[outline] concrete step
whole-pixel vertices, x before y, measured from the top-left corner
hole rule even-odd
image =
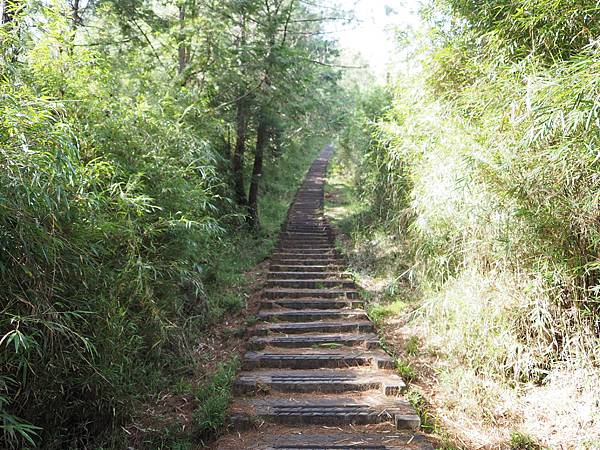
[[[279,258],[272,258],[271,260],[274,264],[287,266],[296,265],[312,266],[319,265],[325,265],[330,266],[334,265],[339,266],[340,262],[337,258]]]
[[[337,255],[337,252],[335,248],[331,246],[315,247],[307,247],[307,248],[295,246],[290,246],[286,247],[279,247],[275,253],[280,254],[291,254],[312,255],[310,254],[319,255]]]
[[[370,333],[364,334],[348,333],[342,334],[303,334],[288,336],[277,335],[263,336],[251,336],[247,349],[253,351],[263,350],[267,347],[290,348],[328,348],[351,347],[360,347],[366,349],[375,349],[379,348],[379,340],[376,334]]]
[[[338,396],[308,395],[298,395],[291,399],[282,396],[272,395],[234,402],[231,408],[231,419],[234,425],[239,425],[243,426],[248,423],[260,423],[264,421],[272,423],[288,425],[310,425],[331,426],[360,425],[382,423],[386,422],[395,424],[398,429],[409,429],[414,430],[420,428],[420,418],[410,404],[402,398],[367,394],[351,396]]]
[[[262,308],[268,310],[276,308],[283,308],[297,310],[302,310],[307,309],[311,310],[344,309],[342,308],[359,309],[364,308],[364,302],[360,299],[334,299],[312,298],[302,298],[296,299],[283,298],[279,299],[270,299],[262,300],[261,304]]]
[[[310,234],[321,233],[327,235],[329,235],[331,232],[330,228],[325,224],[303,224],[285,223],[283,230],[285,233],[296,234],[302,233],[305,234]]]
[[[333,236],[331,232],[324,230],[318,230],[313,232],[299,231],[282,231],[279,236],[279,241],[302,242],[316,242],[327,243],[331,244],[333,241]]]
[[[332,279],[324,279],[320,278],[314,279],[302,279],[291,276],[289,279],[272,279],[267,281],[266,286],[268,288],[274,288],[313,289],[334,288],[355,289],[356,286],[353,280],[336,278]]]
[[[317,250],[317,252],[326,251],[335,251],[335,249],[330,242],[313,243],[304,241],[292,242],[288,241],[284,241],[279,243],[275,251],[280,252],[286,252],[313,253]]]
[[[330,272],[342,270],[340,265],[327,265],[321,264],[309,265],[281,264],[274,262],[272,262],[270,266],[270,271],[273,272]]]
[[[388,430],[378,433],[374,430],[368,429],[363,432],[359,430],[366,427],[355,426],[350,430],[344,432],[336,428],[329,430],[321,428],[317,430],[307,430],[300,433],[297,428],[289,428],[287,432],[283,431],[281,425],[273,425],[276,429],[270,430],[268,425],[260,426],[261,434],[270,436],[258,441],[254,430],[219,441],[217,449],[222,450],[238,450],[242,448],[250,450],[433,450],[434,448],[423,435],[409,431],[395,430]],[[242,447],[239,446],[240,441],[249,442]]]
[[[284,231],[280,233],[280,238],[283,239],[289,238],[294,239],[329,239],[330,233],[327,231],[313,230],[315,231]]]
[[[344,274],[340,272],[270,272],[266,275],[269,281],[274,280],[288,280],[292,279],[301,280],[322,280],[337,279],[352,280],[349,276]]]
[[[323,215],[322,207],[318,199],[312,200],[306,199],[305,202],[313,202],[312,206],[306,205],[307,212],[299,211],[294,211],[290,210],[286,218],[286,222],[289,224],[304,225],[311,225],[328,226]],[[308,211],[311,206],[312,208],[308,214]]]
[[[285,298],[289,299],[296,298],[320,298],[335,299],[342,298],[355,299],[359,298],[359,294],[356,289],[348,288],[328,288],[323,289],[317,288],[313,289],[309,288],[269,288],[264,290],[262,297],[266,299],[280,299]]]
[[[366,320],[367,316],[364,310],[340,309],[316,310],[270,310],[260,311],[257,316],[260,320],[267,321],[304,322],[324,320],[341,320],[345,319],[360,320]]]
[[[272,261],[289,260],[300,260],[321,261],[325,261],[328,263],[334,262],[338,262],[338,256],[334,253],[310,253],[312,254],[297,253],[292,251],[290,252],[277,252],[272,254],[271,259]]]
[[[249,372],[241,372],[235,380],[233,389],[236,395],[261,395],[274,392],[301,393],[321,393],[328,394],[335,393],[358,392],[373,390],[378,391],[387,396],[395,396],[405,391],[406,385],[400,377],[392,373],[375,372],[356,368],[354,369],[329,369],[307,370],[257,370]]]
[[[322,348],[316,349],[296,349],[278,348],[261,351],[250,351],[245,353],[242,363],[243,370],[250,370],[262,368],[295,369],[345,368],[352,367],[368,366],[377,369],[392,369],[394,365],[393,359],[383,351],[377,350],[333,349]]]
[[[314,251],[310,252],[306,252],[298,251],[295,249],[286,249],[286,251],[276,251],[271,255],[271,259],[275,260],[280,259],[333,259],[338,258],[337,253],[333,250],[318,252]]]
[[[332,241],[330,237],[326,234],[313,234],[307,235],[302,233],[288,234],[284,233],[280,235],[279,242],[288,243],[304,244],[323,245],[331,245]]]
[[[291,334],[314,333],[341,333],[354,332],[358,333],[367,332],[372,332],[374,328],[373,324],[368,320],[333,320],[325,321],[302,322],[290,322],[260,323],[256,325],[252,331],[254,335],[263,336],[274,334]]]

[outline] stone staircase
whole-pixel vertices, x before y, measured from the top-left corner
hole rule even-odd
[[[234,383],[234,400],[230,408],[230,432],[219,440],[214,448],[226,450],[240,449],[319,450],[361,449],[366,450],[432,449],[431,445],[416,431],[420,425],[419,417],[411,406],[401,395],[405,387],[403,380],[394,372],[394,360],[379,347],[379,340],[363,308],[363,303],[352,279],[343,273],[343,262],[334,248],[332,231],[323,217],[323,191],[326,168],[333,149],[327,146],[312,166],[291,207],[276,250],[273,255],[258,317],[260,322],[252,329],[240,373]]]

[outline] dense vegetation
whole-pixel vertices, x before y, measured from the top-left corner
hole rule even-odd
[[[175,436],[179,446],[206,438],[221,426],[237,359],[231,354],[193,383],[203,356],[197,344],[226,317],[245,307],[243,272],[268,255],[287,206],[311,159],[329,137],[339,134],[338,177],[351,184],[350,219],[339,223],[353,235],[359,262],[387,277],[383,305],[370,305],[375,321],[407,311],[420,334],[407,342],[407,352],[418,354],[421,338],[435,359],[439,385],[449,395],[448,410],[499,427],[502,423],[535,436],[513,434],[514,448],[535,448],[534,440],[557,447],[600,445],[599,405],[600,260],[600,85],[598,4],[587,0],[545,0],[477,2],[469,0],[433,0],[421,11],[429,31],[403,40],[410,70],[381,87],[362,73],[343,77],[335,65],[338,51],[323,27],[325,20],[345,20],[337,8],[305,0],[0,0],[0,448],[127,448],[132,417],[160,391],[185,391],[197,403],[188,437]],[[168,431],[160,429],[136,446],[175,448]],[[409,365],[399,366],[406,378],[419,377]]]
[[[301,175],[335,123],[333,95],[339,75],[329,64],[336,48],[319,34],[323,15],[315,7],[289,0],[247,1],[144,0],[50,1],[4,0],[0,2],[0,352],[0,448],[40,445],[45,448],[124,447],[121,426],[129,420],[135,405],[182,378],[199,356],[194,346],[198,336],[227,313],[243,307],[244,296],[223,288],[237,285],[244,270],[266,256]],[[202,417],[195,434],[219,424]],[[212,387],[197,395],[205,401]]]
[[[598,60],[600,27],[597,1],[558,0],[476,2],[459,0],[434,1],[423,11],[430,32],[416,37],[407,51],[418,64],[414,76],[401,76],[385,88],[374,89],[357,101],[358,107],[340,140],[343,151],[339,164],[354,170],[356,191],[360,201],[354,216],[357,248],[380,246],[392,275],[388,292],[401,283],[417,289],[422,302],[416,318],[431,345],[456,369],[441,375],[453,394],[455,411],[464,407],[475,421],[487,418],[488,423],[529,424],[528,431],[550,446],[595,446],[600,435],[596,421],[599,382],[600,278],[599,251],[600,185]],[[526,398],[525,385],[539,386],[546,400]],[[520,400],[525,406],[512,416]]]

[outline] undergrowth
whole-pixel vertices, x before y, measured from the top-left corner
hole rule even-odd
[[[349,239],[343,243],[354,271],[360,275],[363,286],[373,292],[369,315],[377,322],[398,324],[399,317],[421,333],[427,354],[435,354],[446,362],[438,365],[446,411],[454,420],[472,423],[459,431],[480,445],[509,441],[515,427],[543,445],[592,447],[600,435],[598,392],[591,387],[598,382],[598,252],[600,241],[596,224],[600,205],[599,159],[593,143],[598,139],[596,82],[590,79],[596,71],[597,43],[577,46],[574,40],[566,57],[562,49],[531,48],[525,35],[505,33],[511,26],[522,32],[519,12],[508,6],[484,5],[480,12],[471,2],[438,2],[425,11],[432,20],[432,34],[418,42],[421,69],[417,76],[401,76],[386,86],[372,88],[353,100],[359,111],[347,116],[347,129],[340,135],[337,165],[330,182],[346,206],[332,205],[330,214]],[[533,2],[531,16],[539,15],[530,39],[568,28],[574,24],[546,19],[561,14],[553,8],[560,3]],[[566,399],[559,408],[552,407],[543,395]],[[481,30],[483,16],[492,29]],[[550,16],[543,15],[546,7],[553,10]]]
[[[229,111],[211,109],[210,88],[200,89],[197,84],[181,86],[156,61],[156,49],[123,36],[116,3],[89,4],[85,21],[98,35],[75,34],[68,2],[9,2],[12,22],[0,25],[0,448],[122,448],[123,430],[139,404],[178,383],[197,367],[197,343],[212,326],[245,307],[243,273],[269,255],[289,204],[310,162],[324,143],[321,129],[307,130],[298,124],[308,119],[299,112],[287,123],[279,122],[277,145],[269,143],[265,152],[259,203],[261,229],[249,230],[245,218],[246,210],[232,201],[230,151],[225,140]],[[224,402],[213,399],[201,429],[217,426]],[[145,24],[147,32],[163,37],[165,21]],[[98,46],[105,33],[116,40],[123,38],[123,47]],[[248,179],[253,147],[249,144],[246,166]],[[223,385],[218,396],[223,399],[227,385]]]

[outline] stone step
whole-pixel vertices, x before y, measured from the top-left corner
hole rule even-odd
[[[326,233],[309,233],[311,234],[303,233],[295,233],[291,234],[287,233],[282,233],[279,238],[279,242],[305,243],[312,243],[331,244],[332,242],[330,236]]]
[[[268,347],[291,348],[328,348],[351,347],[362,347],[366,349],[375,349],[379,348],[379,340],[376,334],[370,333],[364,334],[347,333],[343,334],[304,334],[288,336],[279,335],[261,336],[255,336],[251,337],[247,348],[252,351],[262,350]]]
[[[309,288],[269,288],[264,290],[262,297],[266,299],[280,299],[285,298],[289,299],[306,298],[321,298],[333,299],[342,298],[355,299],[359,298],[359,294],[356,289],[348,288],[339,288],[321,289],[317,288],[313,289]]]
[[[433,450],[434,448],[423,435],[408,431],[394,430],[387,430],[382,433],[377,433],[371,429],[361,433],[356,427],[346,432],[336,429],[328,431],[323,429],[315,431],[300,432],[296,429],[289,429],[288,433],[282,432],[281,425],[276,425],[278,429],[272,430],[269,437],[257,443],[254,430],[248,435],[247,440],[253,443],[246,447],[237,447],[237,443],[232,443],[233,447],[228,447],[226,441],[220,441],[219,450],[230,450],[243,448],[255,450]],[[243,440],[247,438],[242,434],[238,439]]]
[[[344,274],[340,272],[269,272],[267,275],[268,280],[287,280],[291,279],[310,280],[319,280],[340,279],[351,280],[350,276]]]
[[[321,254],[323,253],[332,252],[334,253],[338,251],[331,245],[322,245],[318,246],[307,244],[292,244],[284,246],[279,246],[275,251],[284,253],[288,252],[301,253],[305,254],[309,253],[317,253]]]
[[[315,236],[311,237],[301,236],[285,236],[281,235],[278,240],[278,243],[303,244],[307,244],[325,246],[330,246],[335,242],[328,236]]]
[[[222,450],[433,450],[421,435],[395,429],[420,427],[419,417],[407,401],[400,397],[406,385],[394,371],[394,360],[380,349],[379,340],[365,312],[353,279],[343,272],[344,260],[336,249],[334,232],[324,216],[324,195],[325,173],[333,148],[328,146],[310,168],[282,225],[277,247],[271,256],[270,269],[262,296],[258,323],[254,325],[242,362],[242,371],[235,380],[233,390],[237,398],[229,408],[233,432],[220,438],[215,448]]]
[[[297,369],[342,368],[368,366],[376,369],[392,369],[394,365],[393,359],[383,351],[377,350],[331,349],[324,348],[314,349],[292,349],[281,348],[277,349],[269,349],[262,351],[250,351],[245,353],[242,363],[243,370],[250,370],[262,368]]]
[[[380,394],[376,395],[367,394],[351,396],[339,396],[311,395],[297,394],[294,399],[275,395],[236,401],[231,408],[231,419],[234,425],[244,426],[249,423],[260,423],[264,421],[272,423],[288,425],[309,425],[332,426],[377,424],[386,422],[395,424],[398,429],[409,429],[414,430],[420,428],[420,418],[410,404],[405,400],[399,397],[388,397]]]
[[[311,247],[287,246],[285,247],[280,247],[276,249],[276,253],[281,254],[289,254],[287,253],[296,254],[309,255],[313,254],[318,255],[325,255],[323,254],[336,255],[337,251],[333,246]]]
[[[313,231],[304,232],[300,231],[284,231],[280,233],[280,238],[285,239],[285,238],[302,239],[329,239],[330,233],[326,231],[315,230]]]
[[[299,244],[322,245],[333,245],[333,240],[329,236],[325,235],[323,236],[280,236],[278,242],[283,243]]]
[[[331,233],[330,229],[327,225],[323,224],[310,224],[286,223],[283,229],[284,233],[296,234],[312,234],[321,233],[327,236]]]
[[[331,229],[328,225],[323,223],[310,225],[301,225],[301,224],[288,221],[285,228],[281,230],[280,237],[303,238],[327,238],[331,237],[332,233]]]
[[[287,226],[286,230],[300,231],[301,232],[306,231],[310,232],[314,227],[315,231],[325,231],[325,222],[321,216],[306,217],[306,214],[295,214],[289,216],[287,222]]]
[[[337,258],[321,258],[317,259],[313,258],[275,258],[271,259],[272,263],[279,265],[301,265],[308,266],[321,265],[325,265],[329,266],[334,265],[339,266],[340,262]]]
[[[280,259],[335,259],[339,257],[334,250],[330,250],[319,252],[313,251],[309,253],[296,251],[296,249],[288,249],[285,251],[276,251],[271,255],[271,259],[275,260]]]
[[[252,331],[254,335],[263,336],[274,334],[291,334],[314,333],[339,333],[354,332],[358,333],[365,332],[372,332],[374,328],[373,324],[367,320],[349,320],[341,321],[333,320],[330,321],[294,322],[264,323],[260,323],[256,325]]]
[[[260,311],[257,316],[259,320],[268,321],[305,322],[323,320],[341,320],[345,319],[362,320],[366,320],[367,316],[364,310],[338,309],[316,310],[270,310]]]
[[[324,219],[319,218],[309,219],[304,219],[300,217],[290,216],[286,223],[286,231],[299,232],[309,232],[328,231],[330,228]]]
[[[309,265],[280,264],[273,262],[270,266],[270,271],[273,272],[330,272],[338,270],[341,270],[341,266],[337,265],[325,265],[321,264]]]
[[[316,279],[303,279],[292,277],[288,279],[272,279],[267,281],[266,287],[271,288],[286,288],[303,289],[307,288],[311,289],[334,288],[356,289],[356,286],[353,280],[349,279],[324,279],[320,278]]]
[[[330,394],[334,393],[357,392],[376,390],[387,396],[397,396],[406,389],[406,385],[398,375],[392,373],[374,372],[369,370],[353,369],[319,369],[317,370],[257,370],[249,372],[241,372],[235,380],[233,388],[236,395],[251,395],[266,394],[274,392],[321,393]]]
[[[311,309],[313,310],[353,308],[357,309],[364,308],[364,302],[360,299],[334,299],[312,298],[301,298],[297,299],[282,298],[278,299],[270,299],[262,300],[261,305],[263,309],[283,308],[297,310]]]
[[[292,242],[286,242],[280,243],[275,251],[280,252],[289,252],[310,253],[326,251],[336,251],[334,247],[329,243],[318,243],[316,244],[304,241]]]

